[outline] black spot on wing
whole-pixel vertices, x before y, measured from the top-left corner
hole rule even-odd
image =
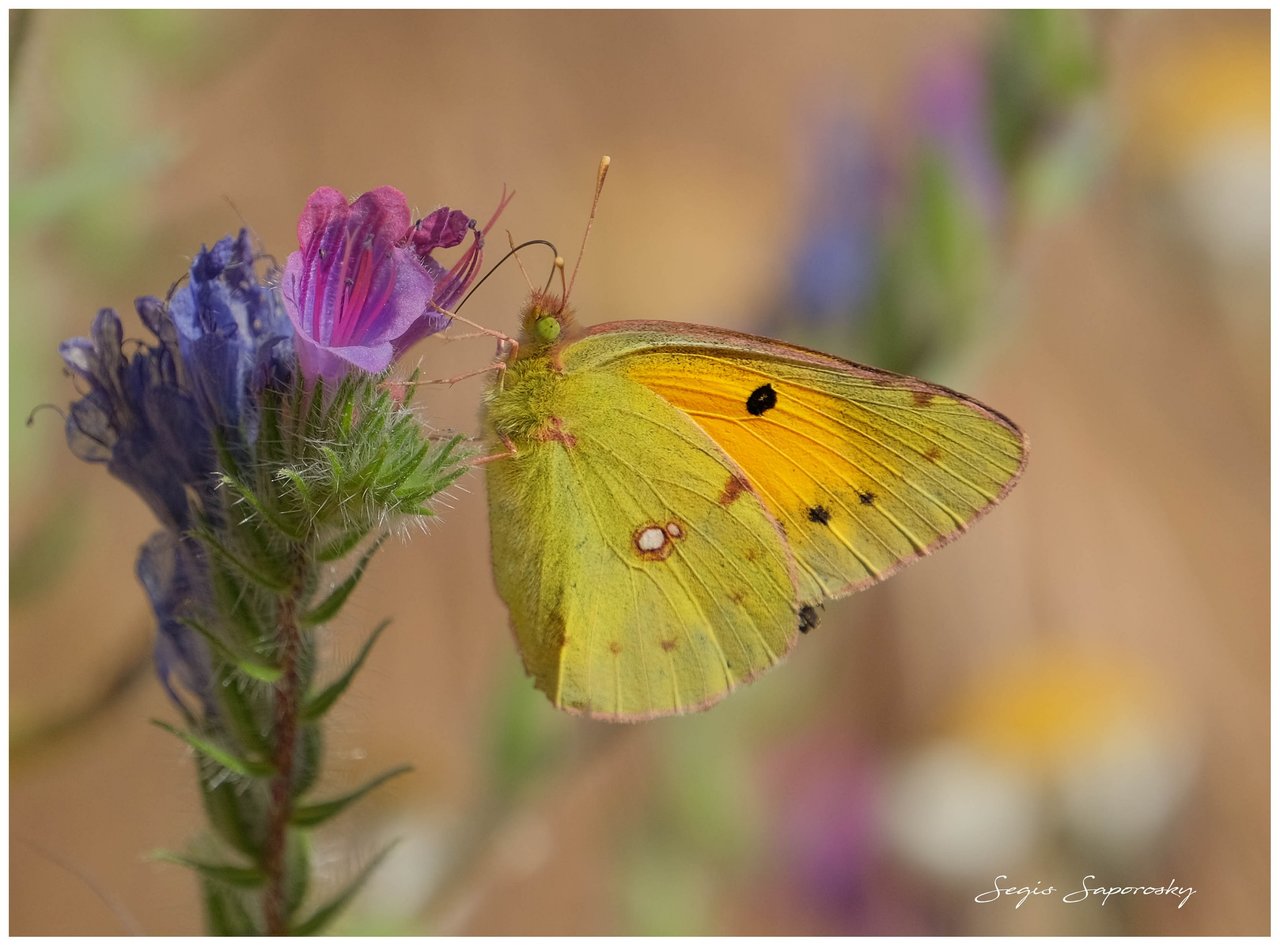
[[[777,395],[771,385],[766,383],[755,389],[749,396],[746,402],[746,406],[748,413],[754,416],[760,416],[777,405]]]
[[[869,491],[859,491],[858,497],[861,504],[866,505],[873,505],[876,499],[875,494]]]
[[[818,625],[819,619],[816,609],[811,605],[806,604],[802,606],[799,612],[799,623],[798,628],[801,633],[806,633]]]
[[[808,517],[809,521],[820,524],[825,525],[829,523],[831,517],[831,513],[828,509],[821,505],[816,505],[808,510]]]

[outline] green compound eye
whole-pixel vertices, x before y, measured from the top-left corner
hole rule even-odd
[[[539,339],[545,342],[552,342],[557,338],[561,330],[560,322],[555,318],[550,316],[546,316],[539,319],[536,324],[536,332]]]

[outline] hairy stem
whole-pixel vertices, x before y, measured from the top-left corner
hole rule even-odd
[[[298,569],[298,576],[287,593],[282,597],[277,629],[280,643],[279,662],[282,674],[275,688],[273,720],[274,749],[273,762],[275,772],[271,784],[264,866],[267,877],[263,906],[265,930],[268,935],[284,935],[288,933],[286,858],[287,831],[293,813],[294,791],[294,766],[298,736],[301,701],[300,661],[302,648],[299,614],[302,589],[302,569]]]

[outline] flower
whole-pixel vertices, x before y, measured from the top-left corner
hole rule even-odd
[[[852,117],[830,109],[821,116],[810,134],[812,145],[806,149],[805,179],[811,182],[805,199],[804,234],[792,253],[790,270],[789,310],[817,327],[850,320],[873,292],[883,251],[881,230],[888,188],[885,171],[865,127]]]
[[[257,433],[259,396],[266,385],[284,383],[293,370],[289,325],[277,294],[257,279],[250,237],[244,231],[196,254],[187,283],[174,292],[171,303],[150,296],[136,299],[137,313],[158,344],[138,342],[128,356],[121,321],[112,309],[103,309],[95,319],[90,336],[65,340],[58,349],[67,367],[89,387],[67,412],[66,437],[73,454],[88,462],[106,463],[108,470],[145,500],[164,527],[143,546],[136,566],[148,594],[160,628],[154,655],[161,680],[173,699],[186,710],[173,685],[175,678],[187,690],[203,697],[208,687],[208,658],[203,644],[181,620],[205,603],[207,580],[203,553],[189,536],[192,527],[219,522],[221,505],[216,495],[217,437],[236,454],[251,452]]]
[[[198,483],[213,466],[213,452],[207,424],[192,396],[180,385],[180,355],[173,327],[162,304],[157,308],[151,299],[141,299],[137,306],[140,315],[162,342],[157,347],[140,344],[129,359],[123,354],[123,329],[114,310],[104,308],[95,319],[90,338],[73,338],[62,343],[59,351],[70,370],[89,384],[89,391],[69,409],[65,434],[71,451],[87,462],[105,462],[110,472],[140,495],[165,526],[176,531],[189,528],[193,521],[186,487]]]
[[[254,395],[270,383],[284,384],[291,373],[293,357],[292,330],[277,290],[257,281],[252,244],[246,230],[235,239],[227,238],[198,254],[191,267],[190,279],[173,294],[169,307],[186,373],[186,381],[207,419],[226,429],[242,429],[249,444],[256,438],[257,421]],[[152,308],[160,302],[147,299]]]
[[[923,147],[941,157],[971,207],[989,224],[1000,218],[1005,200],[1003,176],[992,138],[992,122],[984,60],[976,55],[956,54],[941,57],[930,65],[919,78],[915,90],[915,115]]]
[[[137,575],[147,594],[156,618],[158,631],[153,657],[158,677],[173,702],[192,716],[192,711],[183,698],[177,685],[200,698],[205,718],[213,713],[210,685],[211,671],[207,646],[182,620],[194,602],[207,600],[206,576],[207,566],[201,548],[191,539],[160,530],[151,536],[141,549],[136,566]]]
[[[482,255],[484,229],[464,213],[443,206],[411,227],[406,197],[395,187],[384,186],[364,194],[350,204],[335,188],[320,188],[311,195],[297,225],[300,249],[288,256],[282,286],[286,309],[295,329],[300,368],[307,379],[337,380],[354,368],[373,374],[382,372],[411,345],[446,326],[450,319],[443,311],[454,305],[475,277]],[[433,250],[458,245],[469,231],[475,239],[471,247],[449,272],[430,256]],[[493,220],[505,205],[505,196]]]

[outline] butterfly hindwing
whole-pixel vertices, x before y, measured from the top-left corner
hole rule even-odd
[[[599,326],[567,348],[563,358],[566,371],[613,373],[643,386],[691,419],[731,458],[783,529],[798,566],[798,594],[805,603],[845,594],[881,579],[954,537],[1007,493],[1025,465],[1026,447],[1022,434],[1011,422],[975,401],[946,389],[766,339],[718,330],[667,323],[630,322]]]
[[[635,720],[708,706],[779,660],[795,642],[799,622],[793,563],[777,522],[734,464],[693,419],[640,384],[612,371],[565,371],[551,395],[529,397],[530,432],[522,437],[518,461],[493,463],[487,470],[495,573],[530,675],[558,706],[602,718]],[[521,399],[518,380],[512,379],[506,397]]]

